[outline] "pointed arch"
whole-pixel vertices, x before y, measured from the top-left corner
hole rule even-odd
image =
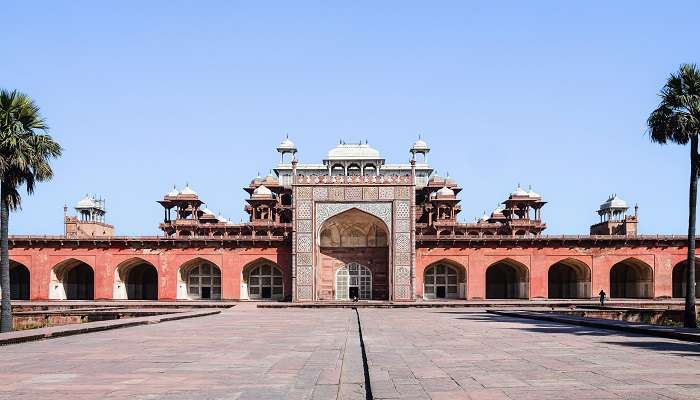
[[[529,298],[529,271],[527,266],[510,258],[505,258],[491,264],[486,270],[486,275],[485,279],[486,285],[486,298],[491,299],[525,299]]]
[[[252,300],[283,300],[285,293],[284,283],[285,279],[285,275],[283,269],[275,262],[265,257],[261,257],[246,264],[241,271],[241,298]]]
[[[653,268],[648,264],[634,257],[630,257],[615,264],[610,268],[610,298],[653,298]]]
[[[177,299],[190,300],[220,300],[222,296],[221,287],[221,282],[222,276],[220,267],[212,261],[201,257],[197,257],[182,263],[178,270],[178,276]]]
[[[569,257],[558,261],[549,266],[548,273],[548,298],[565,299],[582,299],[591,297],[591,268],[584,262],[574,258]]]
[[[151,263],[139,257],[132,257],[118,264],[114,272],[114,282],[113,299],[142,300],[158,300],[158,272],[155,266]]]
[[[10,260],[10,286],[11,300],[30,300],[30,270],[23,264],[13,260]]]
[[[428,300],[437,299],[449,299],[466,298],[466,268],[461,264],[448,258],[444,258],[430,264],[425,268],[423,276],[424,283],[423,298]]]
[[[70,258],[57,263],[51,270],[51,275],[49,291],[49,299],[62,300],[94,300],[94,270],[92,266],[85,262],[74,258]]]

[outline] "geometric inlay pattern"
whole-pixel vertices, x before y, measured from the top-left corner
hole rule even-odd
[[[394,189],[393,185],[388,187],[379,187],[379,199],[384,200],[393,200],[395,196],[394,195]]]
[[[396,253],[410,253],[410,233],[397,233],[396,236],[395,249]]]
[[[300,201],[298,202],[297,211],[297,218],[306,219],[307,219],[311,218],[312,214],[312,202],[310,201]]]
[[[311,234],[297,234],[297,252],[311,252],[312,250],[312,241]]]

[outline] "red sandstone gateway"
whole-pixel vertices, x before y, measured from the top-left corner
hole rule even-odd
[[[169,192],[159,202],[164,208],[163,237],[114,237],[112,226],[105,223],[105,201],[88,196],[75,205],[78,217],[65,216],[65,236],[14,236],[10,238],[12,299],[164,299],[268,299],[306,301],[366,299],[404,301],[423,299],[589,299],[602,288],[613,298],[662,298],[683,296],[686,247],[684,236],[637,236],[637,209],[629,216],[626,202],[614,195],[599,207],[600,222],[591,227],[591,236],[543,236],[542,208],[546,203],[539,194],[518,186],[498,208],[473,223],[457,223],[459,186],[451,178],[436,176],[427,162],[428,145],[420,139],[410,148],[411,164],[386,164],[378,151],[366,144],[339,143],[320,164],[299,164],[296,159],[296,146],[287,138],[276,148],[282,157],[272,176],[257,177],[246,187],[249,222],[236,225],[210,211],[190,187]]]

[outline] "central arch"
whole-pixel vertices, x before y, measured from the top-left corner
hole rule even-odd
[[[363,296],[361,286],[356,286],[358,291],[358,297],[385,300],[389,299],[389,229],[381,218],[357,208],[351,208],[325,219],[319,230],[318,249],[319,270],[318,283],[318,296],[319,300],[349,299],[352,294],[338,291],[343,287],[342,283],[346,276],[349,282],[354,280],[352,271],[358,271],[362,273],[357,279],[371,280],[370,293]],[[340,271],[347,267],[347,273]]]
[[[84,262],[76,259],[72,258],[61,262],[52,268],[51,273],[51,279],[49,291],[49,298],[63,300],[94,300],[94,272],[91,266]]]
[[[591,271],[589,267],[581,261],[572,258],[568,258],[551,265],[548,271],[548,298],[553,299],[582,299],[591,297]]]
[[[684,298],[686,294],[686,276],[688,268],[687,265],[687,259],[674,266],[672,273],[672,297],[677,298]],[[695,278],[696,298],[700,298],[700,294],[697,289],[700,288],[700,267],[697,265],[700,260],[696,259],[695,263]]]
[[[423,298],[428,300],[439,299],[447,299],[466,298],[465,289],[465,270],[445,261],[441,261],[430,265],[425,269],[424,276],[424,285]]]
[[[610,298],[653,298],[653,269],[647,264],[635,258],[629,258],[614,264],[610,270]]]
[[[156,268],[150,263],[140,258],[132,258],[119,264],[115,271],[115,280],[114,299],[143,300],[158,300],[158,273]]]
[[[30,300],[30,273],[28,268],[24,265],[16,261],[10,260],[10,286],[11,300]]]
[[[503,259],[489,266],[486,271],[486,299],[527,299],[529,296],[529,275],[527,267],[523,264],[511,259]]]

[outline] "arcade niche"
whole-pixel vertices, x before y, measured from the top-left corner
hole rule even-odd
[[[387,227],[379,218],[357,209],[351,209],[326,220],[320,229],[319,248],[319,300],[347,300],[352,298],[385,300],[389,297],[388,282],[389,252]]]

